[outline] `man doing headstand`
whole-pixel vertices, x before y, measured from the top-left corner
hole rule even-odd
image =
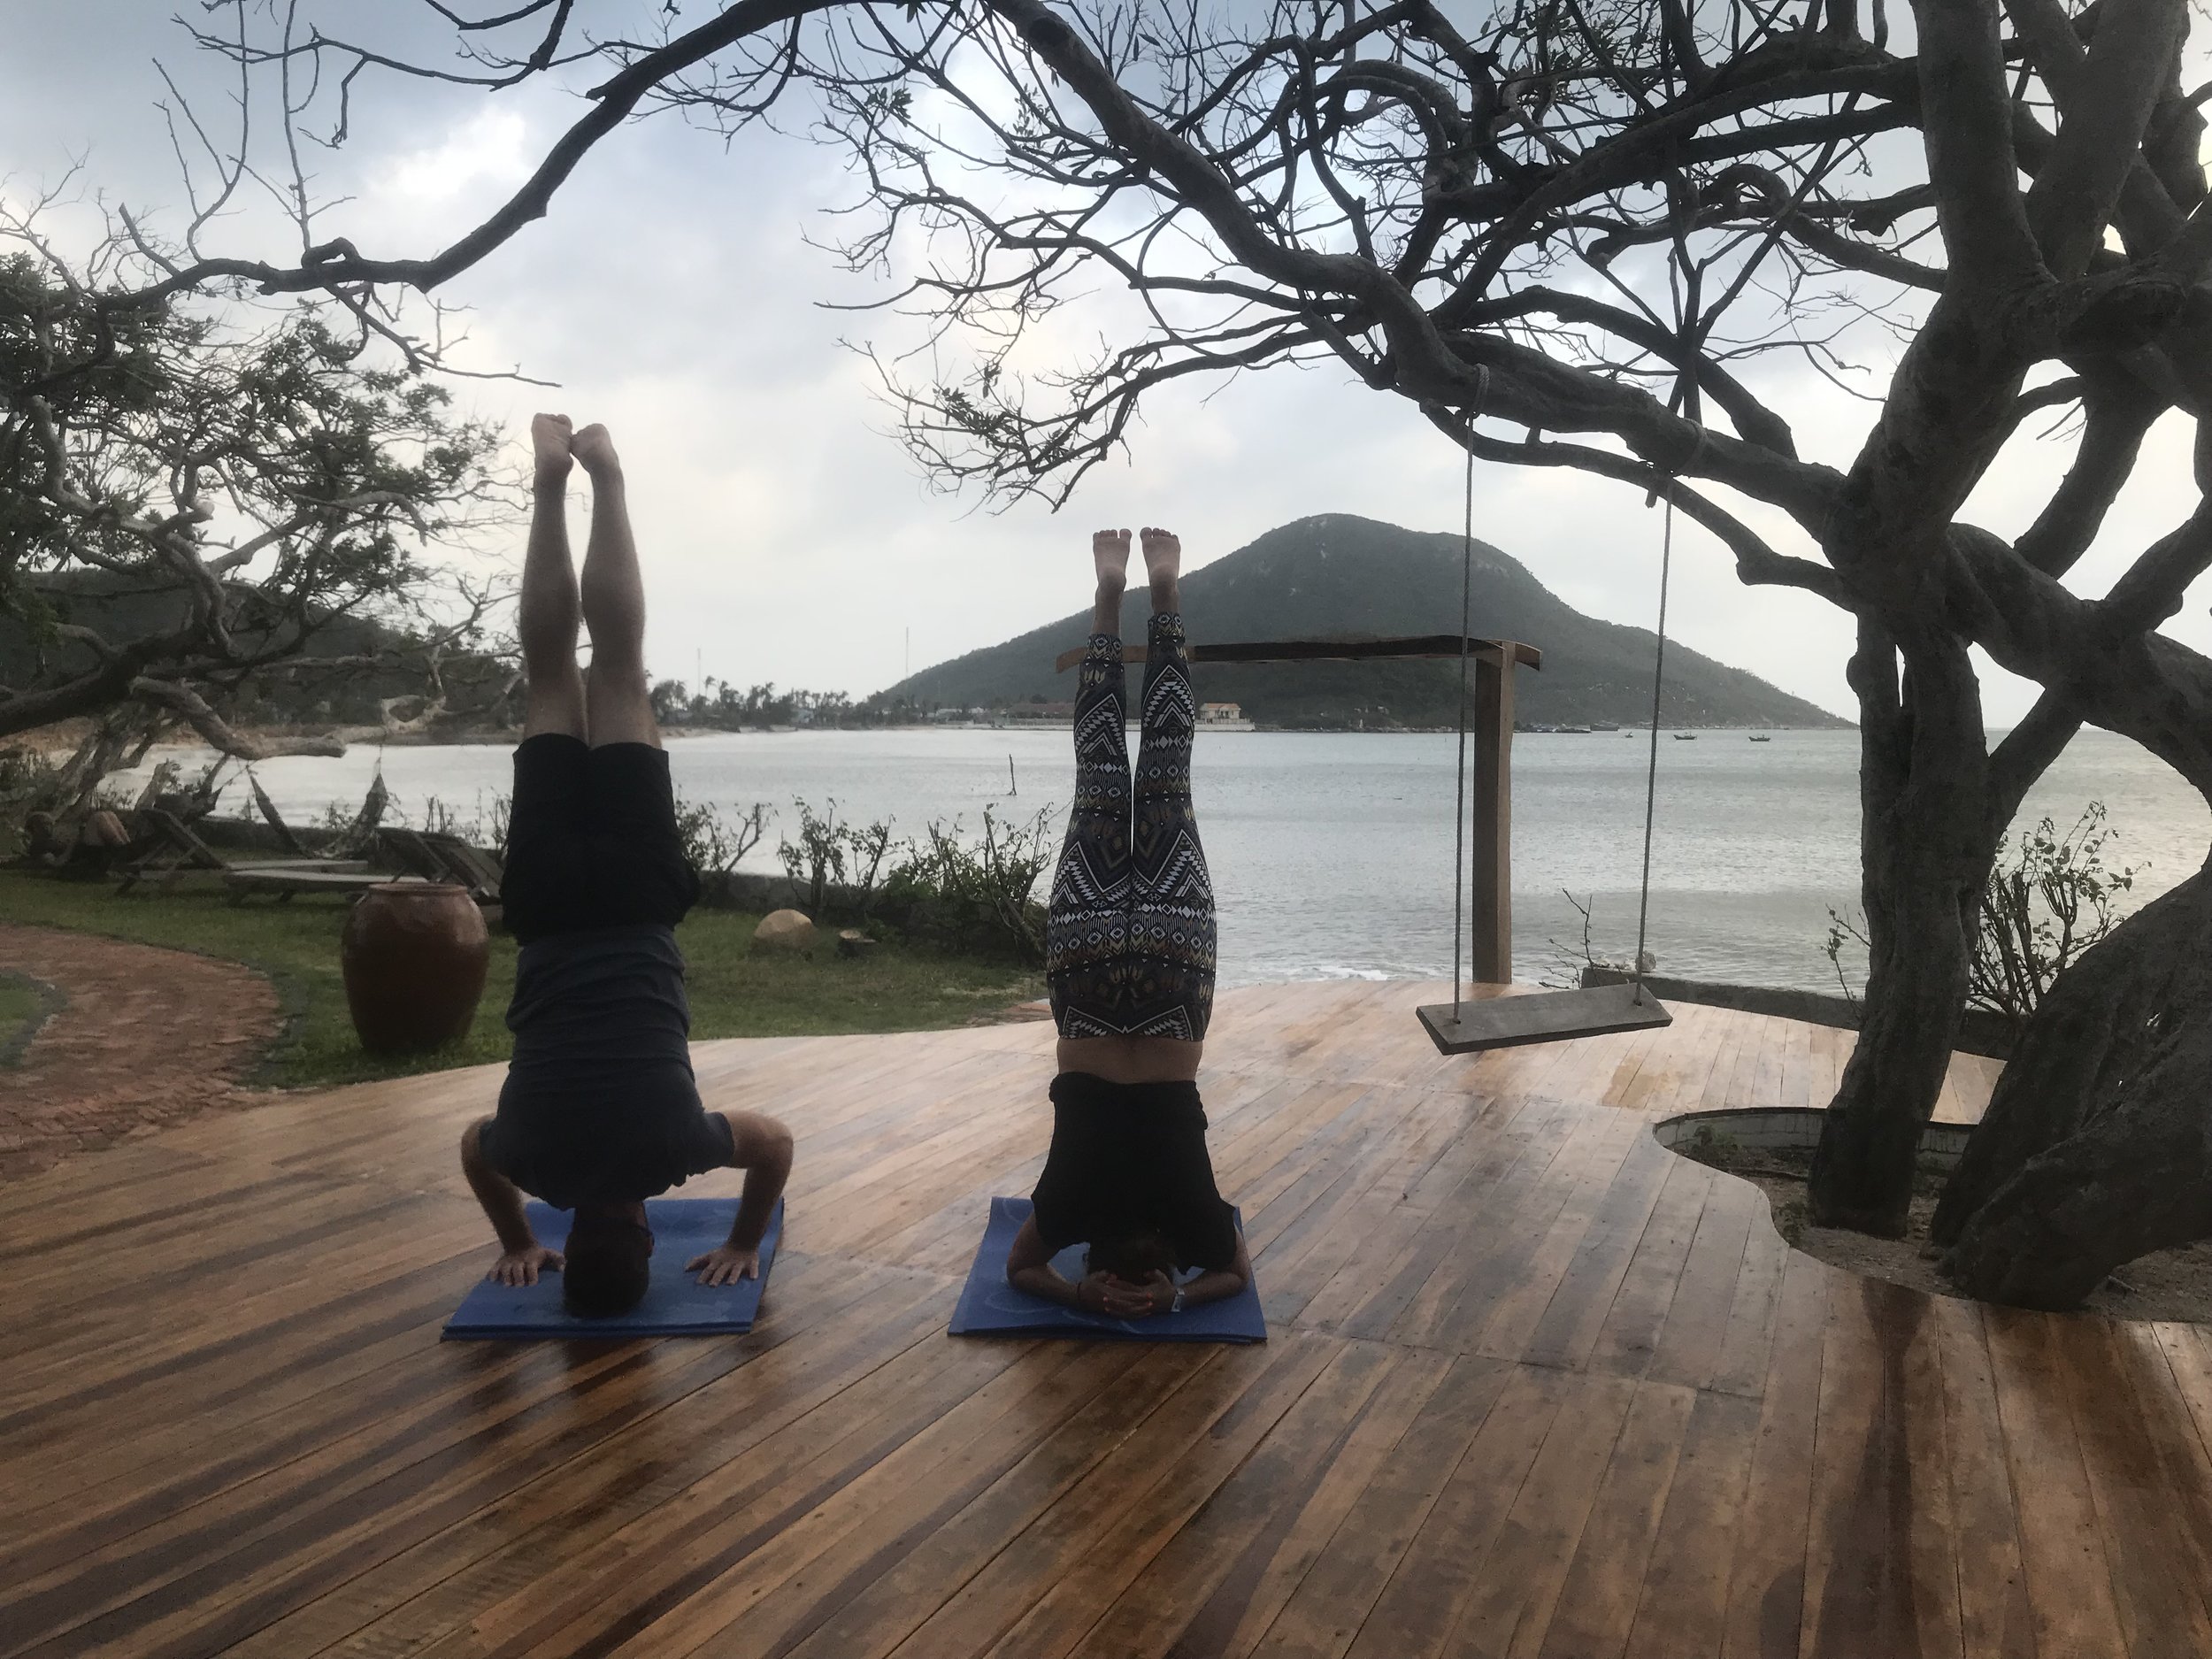
[[[488,1277],[511,1286],[535,1283],[541,1270],[560,1270],[569,1310],[595,1318],[622,1314],[644,1296],[653,1242],[642,1201],[709,1169],[745,1169],[743,1193],[727,1243],[687,1263],[709,1286],[758,1276],[758,1248],[790,1169],[793,1138],[781,1124],[759,1113],[704,1111],[690,1065],[684,961],[672,933],[700,892],[677,831],[669,766],[651,709],[643,659],[644,599],[618,461],[603,426],[573,431],[565,415],[534,419],[534,502],[518,613],[528,691],[524,737],[515,754],[515,781],[502,895],[505,921],[521,947],[508,1018],[515,1048],[495,1117],[474,1123],[462,1137],[462,1168],[497,1233],[503,1253]],[[572,460],[593,481],[592,524],[580,588],[568,547],[565,497]],[[574,1212],[565,1252],[541,1247],[525,1217],[524,1192]],[[594,648],[588,676],[575,663],[580,616]]]
[[[1048,909],[1046,973],[1058,1032],[1052,1144],[1025,1222],[1009,1252],[1008,1279],[1018,1288],[1090,1311],[1130,1319],[1236,1295],[1252,1271],[1231,1207],[1218,1194],[1205,1141],[1207,1123],[1194,1080],[1211,1012],[1216,968],[1215,900],[1192,806],[1190,775],[1194,711],[1179,603],[1179,540],[1164,530],[1145,528],[1141,534],[1152,602],[1138,763],[1133,779],[1126,749],[1126,680],[1119,631],[1130,538],[1127,530],[1098,532],[1092,541],[1096,584],[1093,625],[1075,710],[1076,794]],[[1052,1256],[1078,1241],[1088,1244],[1085,1277],[1071,1282],[1051,1266]]]

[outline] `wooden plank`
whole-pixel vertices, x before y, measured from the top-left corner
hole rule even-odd
[[[743,1364],[759,1348],[752,1341],[667,1350],[633,1344],[592,1345],[580,1358],[540,1345],[518,1357],[516,1379],[480,1389],[440,1413],[361,1426],[318,1452],[141,1532],[123,1546],[91,1552],[69,1574],[5,1593],[11,1624],[32,1597],[73,1622],[24,1652],[81,1655],[133,1652],[182,1634],[221,1629],[234,1641],[358,1573],[365,1564],[400,1550],[534,1479],[626,1425]],[[441,1345],[441,1363],[472,1368],[484,1362],[455,1351],[472,1345]]]
[[[1540,1654],[1547,1659],[1608,1659],[1625,1651],[1697,1395],[1690,1389],[1648,1383],[1639,1386],[1567,1571],[1555,1608],[1543,1631]],[[1517,1649],[1528,1651],[1528,1640],[1516,1640]]]
[[[1939,1351],[1944,1391],[1946,1459],[1954,1532],[1964,1659],[2031,1659],[2035,1650],[2016,1518],[2018,1496],[2013,1487],[1979,1307],[1956,1299],[1936,1298],[1929,1314]]]
[[[1163,1465],[1196,1440],[1218,1410],[1210,1389],[1185,1387],[1225,1350],[1162,1346],[1143,1356],[1135,1367],[964,1508],[857,1588],[834,1584],[817,1593],[816,1613],[784,1650],[797,1659],[851,1659],[889,1653],[955,1596],[1010,1545],[1079,1486],[1094,1479],[1118,1486],[1129,1477],[1125,1467],[1107,1467],[1118,1454],[1148,1455]]]
[[[1555,1610],[1576,1551],[1639,1386],[1630,1379],[1588,1375],[1566,1377],[1562,1408],[1478,1573],[1468,1601],[1451,1636],[1451,1652],[1468,1655],[1534,1655]]]
[[[1000,1388],[1033,1386],[1064,1366],[1052,1358],[920,1339],[902,1316],[880,1340],[887,1352],[855,1356],[847,1339],[787,1390],[772,1374],[753,1391],[740,1374],[687,1412],[696,1429],[669,1441],[659,1421],[638,1424],[611,1443],[638,1457],[647,1492],[612,1509],[590,1491],[540,1485],[516,1492],[516,1513],[539,1520],[541,1502],[553,1509],[549,1557],[536,1566],[533,1527],[493,1528],[481,1581],[492,1595],[438,1595],[428,1617],[402,1606],[393,1645],[430,1655],[533,1652],[594,1641],[609,1647],[770,1544],[811,1506],[847,1490],[955,1403],[1016,1371]],[[741,1420],[750,1398],[768,1407],[760,1433],[715,1434],[715,1418]],[[437,1638],[425,1646],[406,1633],[418,1622]],[[576,1519],[563,1518],[561,1499],[581,1506]]]
[[[1546,1146],[1568,1110],[1554,1102],[1527,1106],[1486,1134],[1468,1136],[1468,1146],[1478,1153],[1477,1161],[1458,1171],[1458,1183],[1424,1218],[1420,1229],[1403,1251],[1370,1283],[1366,1294],[1338,1327],[1342,1334],[1357,1339],[1392,1336],[1436,1276],[1447,1271],[1454,1253],[1467,1247],[1466,1217],[1481,1214],[1493,1204],[1517,1170],[1534,1156],[1549,1156]]]
[[[1628,1258],[1617,1288],[1587,1347],[1577,1343],[1586,1366],[1615,1374],[1642,1376],[1647,1372],[1686,1275],[1691,1248],[1719,1179],[1705,1167],[1670,1153],[1671,1165],[1660,1194]]]
[[[1497,1541],[1558,1417],[1574,1379],[1532,1367],[1514,1366],[1492,1409],[1448,1479],[1425,1522],[1347,1651],[1348,1659],[1427,1659],[1443,1652],[1472,1595],[1482,1564]]]
[[[2197,1435],[2185,1396],[2162,1338],[2168,1328],[2131,1322],[2114,1322],[2108,1334],[2123,1351],[2122,1364],[2134,1385],[2136,1418],[2160,1463],[2171,1501],[2170,1526],[2188,1549],[2193,1564],[2185,1578],[2202,1594],[2212,1586],[2212,1456]]]
[[[1831,1281],[1844,1275],[1793,1252],[1786,1259],[1774,1306],[1759,1428],[1735,1546],[1720,1654],[1724,1659],[1756,1659],[1797,1652],[1802,1606],[1824,1328]]]
[[[1631,1132],[1622,1161],[1601,1185],[1594,1179],[1578,1187],[1522,1267],[1518,1282],[1501,1302],[1475,1344],[1475,1350],[1500,1357],[1522,1357],[1532,1363],[1578,1367],[1586,1358],[1666,1179],[1682,1161],[1643,1133]]]
[[[1290,1401],[1273,1392],[1236,1419],[1225,1442],[1151,1486],[1116,1525],[1095,1534],[1064,1580],[1051,1586],[985,1653],[1008,1659],[1051,1659],[1070,1653],[1099,1659],[1142,1648],[1162,1651],[1234,1565],[1242,1547],[1271,1517],[1286,1484],[1314,1469],[1316,1447],[1330,1447],[1361,1411],[1393,1366],[1391,1351],[1376,1345],[1341,1345],[1330,1339],[1307,1339],[1327,1362]],[[962,1650],[934,1645],[921,1651],[947,1654]]]
[[[2212,1624],[2203,1601],[2212,1563],[2195,1548],[2188,1529],[2186,1497],[2174,1489],[2156,1444],[2146,1432],[2146,1415],[2137,1376],[2105,1319],[2053,1320],[2049,1333],[2052,1352],[2067,1381],[2089,1490],[2131,1655],[2150,1659],[2178,1659],[2212,1653]]]
[[[2126,1640],[2065,1381],[2050,1347],[2050,1317],[1993,1307],[1983,1314],[1993,1379],[2014,1492],[2033,1495],[2017,1508],[2021,1552],[2038,1655],[2088,1655],[2126,1652]]]
[[[1672,1016],[1655,996],[1637,997],[1632,986],[1603,986],[1586,989],[1549,991],[1518,996],[1464,1000],[1456,1007],[1447,1002],[1418,1007],[1418,1019],[1440,1054],[1457,1055],[1520,1046],[1579,1040],[1600,1035],[1643,1031],[1669,1025]],[[1497,925],[1509,929],[1509,915]]]
[[[1342,1348],[1325,1339],[1298,1335],[1283,1343],[1226,1353],[1166,1404],[1147,1433],[1131,1439],[940,1605],[902,1646],[904,1655],[973,1655],[1004,1647],[1020,1653],[1063,1653],[1094,1624],[1142,1563],[1204,1503],[1269,1430],[1302,1398]]]
[[[1520,1336],[1498,1345],[1504,1357],[1517,1357],[1520,1343],[1549,1300],[1570,1251],[1623,1165],[1640,1127],[1628,1119],[1585,1108],[1565,1121],[1550,1160],[1532,1159],[1517,1169],[1507,1201],[1469,1223],[1449,1273],[1438,1273],[1412,1304],[1402,1340],[1474,1351],[1501,1312],[1509,1314]],[[1552,1247],[1549,1277],[1532,1284],[1531,1264],[1549,1241]]]
[[[1360,1496],[1433,1394],[1452,1361],[1433,1353],[1384,1350],[1390,1365],[1371,1393],[1336,1423],[1324,1423],[1294,1440],[1279,1429],[1229,1481],[1167,1551],[1153,1558],[1156,1573],[1170,1559],[1201,1555],[1225,1569],[1197,1578],[1178,1569],[1160,1575],[1175,1582],[1174,1604],[1187,1610],[1168,1652],[1245,1659],[1278,1618]],[[1140,1596],[1148,1590],[1142,1578],[1132,1588]]]
[[[1725,1331],[1709,1385],[1722,1391],[1761,1398],[1770,1363],[1770,1348],[1786,1267],[1793,1255],[1773,1225],[1763,1193],[1760,1193],[1747,1227],[1743,1259],[1738,1273]]]
[[[1728,1603],[1730,1561],[1735,1550],[1761,1414],[1757,1402],[1717,1393],[1699,1393],[1692,1411],[1645,1570],[1625,1652],[1629,1659],[1707,1659],[1721,1651]]]
[[[1253,1652],[1268,1659],[1337,1659],[1346,1652],[1427,1520],[1447,1482],[1504,1387],[1509,1368],[1497,1362],[1465,1356],[1456,1359],[1403,1439],[1399,1441]]]
[[[736,1465],[754,1489],[768,1487],[847,1434],[852,1422],[881,1423],[887,1401],[910,1399],[957,1359],[946,1344],[927,1343],[912,1367],[897,1365],[937,1325],[936,1310],[909,1286],[886,1279],[855,1299],[828,1297],[810,1323],[784,1325],[754,1361],[610,1438],[595,1457],[573,1460],[450,1527],[388,1556],[339,1587],[264,1626],[229,1651],[233,1659],[287,1659],[360,1632],[350,1647],[414,1653],[451,1638],[465,1625],[480,1633],[493,1627],[518,1597],[541,1609],[551,1586],[565,1585],[588,1552]]]
[[[1800,1648],[1809,1654],[1957,1653],[1961,1647],[1956,1571],[1951,1554],[1942,1389],[1932,1343],[1920,1337],[1930,1298],[1884,1281],[1855,1278],[1834,1287],[1824,1343]]]
[[[1654,1380],[1675,1382],[1699,1388],[1711,1386],[1719,1369],[1745,1263],[1749,1233],[1755,1221],[1763,1225],[1766,1205],[1763,1194],[1748,1182],[1717,1175],[1710,1182],[1681,1273],[1678,1279],[1645,1373]]]

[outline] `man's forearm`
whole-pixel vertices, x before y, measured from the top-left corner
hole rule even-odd
[[[782,1194],[790,1172],[791,1158],[787,1149],[748,1166],[742,1194],[728,1240],[729,1248],[747,1250],[757,1248],[764,1239],[777,1202]]]
[[[480,1124],[465,1132],[462,1145],[462,1164],[465,1176],[504,1249],[512,1252],[531,1248],[537,1243],[526,1215],[524,1196],[518,1188],[483,1160],[479,1143]]]

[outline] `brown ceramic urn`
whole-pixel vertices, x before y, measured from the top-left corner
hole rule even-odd
[[[461,886],[403,879],[370,888],[352,907],[342,937],[342,966],[351,1018],[365,1049],[373,1054],[411,1054],[440,1047],[468,1032],[484,987],[489,955],[488,930],[473,898]]]

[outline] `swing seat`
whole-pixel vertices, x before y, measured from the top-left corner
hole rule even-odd
[[[1668,1026],[1672,1017],[1655,995],[1647,991],[1638,1002],[1638,986],[1625,983],[1525,995],[1492,997],[1462,1002],[1423,1006],[1417,1010],[1420,1021],[1440,1053],[1450,1055]]]

